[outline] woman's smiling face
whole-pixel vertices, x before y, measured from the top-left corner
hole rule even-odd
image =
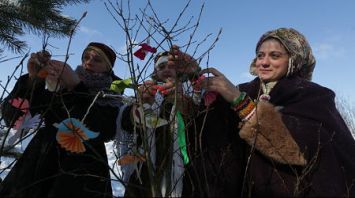
[[[278,80],[287,74],[288,69],[289,55],[287,51],[283,45],[279,41],[275,39],[266,39],[260,46],[258,50],[255,64],[256,66],[256,73],[259,77],[261,79],[265,82],[277,81]]]

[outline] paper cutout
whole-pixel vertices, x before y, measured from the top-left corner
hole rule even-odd
[[[147,52],[156,53],[157,49],[148,45],[147,43],[143,43],[138,46],[141,46],[140,50],[139,48],[135,53],[134,51],[134,56],[135,56],[141,60],[144,60],[145,56],[146,56]]]
[[[59,124],[54,124],[54,126],[58,128],[56,138],[61,147],[68,151],[75,153],[81,153],[86,151],[86,149],[83,143],[85,141],[98,137],[99,133],[100,132],[94,132],[90,130],[80,121],[74,118],[68,118],[63,121]]]
[[[127,154],[121,157],[121,158],[117,160],[117,164],[123,166],[121,165],[126,165],[135,163],[140,162],[144,162],[146,161],[144,157],[143,156],[138,154],[139,155],[131,154]]]
[[[29,103],[27,99],[17,98],[13,98],[15,99],[10,99],[9,102],[11,105],[17,108],[23,112],[23,115],[18,118],[13,127],[15,129],[19,129],[23,122],[25,118],[29,112]]]
[[[127,88],[131,87],[132,83],[132,79],[130,78],[122,80],[116,80],[111,83],[110,90],[111,90],[117,93],[123,93],[123,91]]]

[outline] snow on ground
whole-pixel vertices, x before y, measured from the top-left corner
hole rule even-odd
[[[114,176],[114,173],[120,177],[120,172],[119,168],[116,163],[115,165],[116,157],[113,150],[115,150],[114,143],[115,142],[111,141],[105,144],[108,157],[108,162],[110,166],[112,171],[111,172],[112,184],[113,196],[118,197],[122,197],[124,194],[124,188],[120,182],[118,182],[116,176]],[[1,160],[0,167],[0,175],[1,179],[4,179],[11,169],[11,167],[14,163],[15,158],[11,157],[4,156],[0,156],[0,162]],[[32,137],[33,136],[29,136],[29,138],[26,138],[22,143],[22,145],[18,144],[13,150],[17,152],[23,152],[24,150],[27,146]],[[2,142],[2,140],[1,139],[0,142],[0,146]],[[113,173],[112,172],[113,170],[115,172]]]

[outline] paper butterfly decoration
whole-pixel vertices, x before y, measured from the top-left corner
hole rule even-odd
[[[8,140],[8,144],[12,145],[13,144],[22,136],[25,136],[28,132],[30,129],[41,128],[45,126],[40,114],[36,114],[36,115],[32,117],[31,114],[26,114],[26,115],[21,125],[14,134],[14,135],[9,138]]]
[[[130,78],[122,80],[116,80],[111,83],[110,90],[115,91],[113,92],[118,93],[122,94],[126,87],[127,88],[131,87],[132,81],[132,79]]]
[[[80,121],[74,118],[69,118],[64,120],[59,124],[54,124],[55,127],[58,128],[56,138],[61,147],[68,151],[75,153],[82,153],[86,151],[86,149],[83,142],[88,140],[91,139],[98,137],[99,133],[100,132],[94,132],[90,130]]]
[[[19,117],[15,123],[13,128],[15,129],[19,129],[23,122],[25,118],[29,113],[29,103],[27,99],[17,98],[13,98],[15,99],[10,99],[9,102],[11,105],[17,108],[23,112],[23,115]]]
[[[33,118],[31,115],[29,109],[29,103],[27,99],[17,98],[13,99],[10,99],[9,102],[11,105],[19,109],[23,112],[23,115],[18,118],[15,123],[13,127],[16,131],[13,136],[11,136],[8,140],[8,144],[14,144],[18,138],[19,138],[26,135],[30,129],[33,129],[39,127],[39,128],[44,126],[44,122],[41,123],[42,119],[40,114],[36,114]],[[41,124],[41,126],[38,125]]]
[[[138,154],[127,154],[121,157],[121,158],[117,160],[117,164],[121,166],[124,165],[132,164],[135,163],[140,162],[144,162],[146,161],[144,157],[142,155]]]
[[[156,53],[157,49],[153,47],[150,46],[150,45],[146,43],[143,43],[139,45],[142,48],[138,49],[135,53],[134,51],[134,56],[135,56],[141,60],[144,60],[145,56],[146,56],[147,52]]]
[[[19,129],[21,130],[22,129],[32,129],[38,127],[38,126],[42,120],[43,119],[40,114],[36,114],[36,115],[32,117],[31,114],[28,114],[28,116],[26,116],[22,124]],[[40,127],[43,127],[44,126],[44,122],[42,122]]]

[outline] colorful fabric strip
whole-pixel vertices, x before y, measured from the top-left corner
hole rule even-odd
[[[180,111],[177,111],[176,114],[178,125],[178,142],[181,152],[183,159],[185,165],[189,163],[189,158],[187,152],[186,144],[185,129],[185,125]]]

